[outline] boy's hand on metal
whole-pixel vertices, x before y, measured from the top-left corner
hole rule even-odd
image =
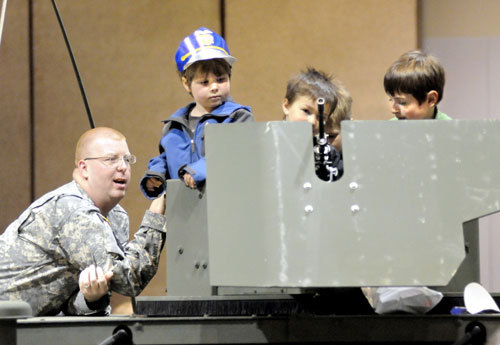
[[[83,270],[80,274],[79,279],[79,284],[80,290],[88,302],[95,302],[108,293],[109,286],[109,282],[113,275],[112,271],[104,273],[103,268],[92,265]]]
[[[193,177],[188,173],[185,173],[183,176],[184,181],[186,185],[192,189],[196,188],[196,184]]]

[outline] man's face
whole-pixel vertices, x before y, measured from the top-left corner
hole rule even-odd
[[[126,141],[107,138],[98,138],[92,144],[88,152],[88,157],[84,157],[83,174],[87,179],[89,196],[99,208],[112,208],[124,197],[130,181],[131,173],[131,168],[129,164],[124,161],[123,157],[130,154]],[[97,158],[95,159],[87,159],[89,158]],[[113,160],[116,164],[112,164]]]

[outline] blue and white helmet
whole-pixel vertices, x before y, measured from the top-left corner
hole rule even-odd
[[[229,49],[224,39],[216,33],[204,27],[201,27],[185,38],[180,44],[175,55],[175,59],[178,71],[183,72],[196,61],[213,59],[217,58],[221,58],[227,61],[231,67],[236,60],[237,59],[230,55]]]

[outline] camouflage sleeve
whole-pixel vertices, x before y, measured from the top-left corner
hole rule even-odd
[[[161,252],[165,243],[166,235],[166,216],[152,212],[147,210],[145,214],[139,230],[135,233],[134,238],[124,246],[125,260],[119,262],[113,266],[113,277],[111,283],[111,289],[121,294],[128,296],[137,296],[142,291],[157,272]]]
[[[95,262],[106,271],[113,270],[113,277],[111,281],[111,290],[129,296],[136,296],[141,292],[157,271],[160,256],[166,237],[166,219],[164,215],[153,213],[147,210],[140,228],[137,232],[134,239],[123,245],[119,244],[108,220],[95,210],[80,210],[72,214],[62,222],[57,240],[62,253],[74,270],[80,272]]]
[[[81,292],[77,290],[65,304],[62,309],[65,315],[86,316],[106,316],[110,315],[111,311],[110,300],[110,294],[107,294],[97,301],[92,303],[88,303],[85,298]]]

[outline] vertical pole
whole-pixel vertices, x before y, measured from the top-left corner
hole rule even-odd
[[[32,203],[35,199],[35,134],[35,96],[34,65],[34,27],[33,23],[34,21],[33,4],[34,0],[28,0],[28,46],[29,82],[29,135],[30,175],[30,199]]]
[[[225,0],[221,0],[219,1],[220,17],[220,24],[221,30],[220,35],[225,39],[226,30],[225,29]]]

